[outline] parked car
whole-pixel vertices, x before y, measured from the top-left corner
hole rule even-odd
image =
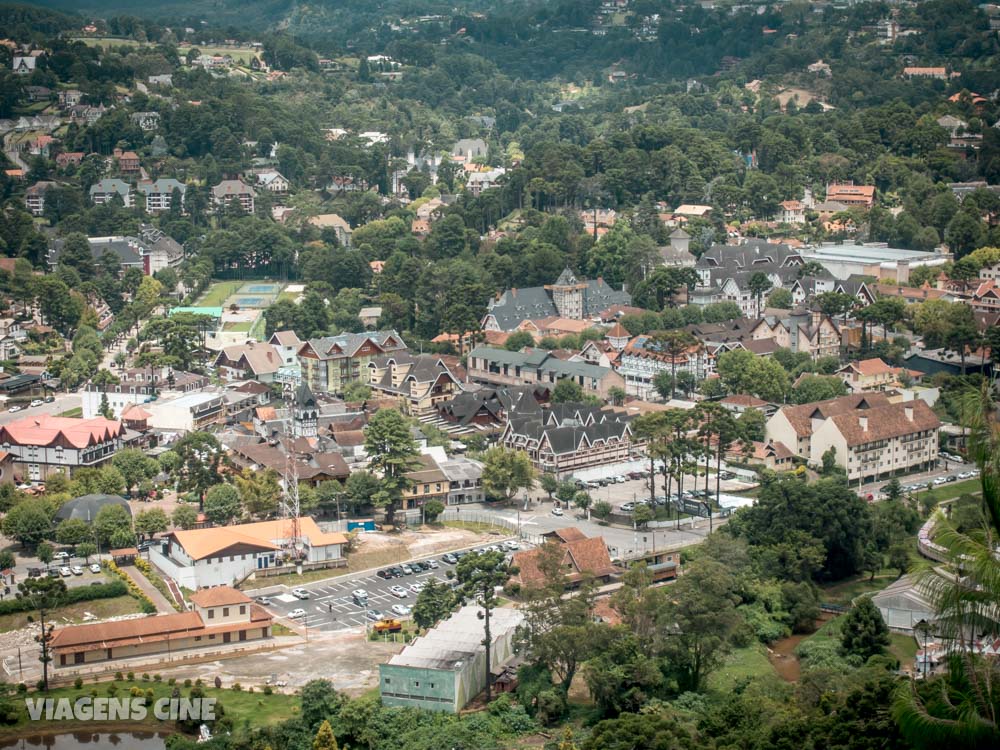
[[[440,567],[438,562],[432,559],[427,561],[428,570],[429,569],[437,569]]]
[[[294,619],[305,617],[306,611],[302,608],[297,608],[289,612],[288,617]]]
[[[372,626],[373,631],[378,632],[398,632],[402,630],[402,624],[397,619],[381,619]]]
[[[46,571],[48,577],[53,578],[59,578],[60,574],[59,569],[51,568]]]
[[[64,577],[71,577],[72,573],[71,569],[67,566],[63,566],[59,568],[59,574]]]
[[[310,593],[302,588],[294,588],[291,593],[298,599],[305,600],[310,598]]]
[[[70,569],[73,575],[78,576],[83,575],[84,571],[82,567],[78,565],[73,565]]]
[[[415,572],[410,565],[404,563],[399,566],[401,568],[403,575],[411,575]]]
[[[376,575],[381,578],[385,580],[392,578],[391,573],[386,569],[382,569],[377,572]]]
[[[40,399],[34,399],[30,402],[29,407],[34,407],[41,406],[44,402]]]
[[[419,594],[424,588],[424,583],[414,583],[409,588],[410,593]]]
[[[54,554],[54,558],[58,560],[68,560],[71,558],[70,554],[66,551],[60,551]]]
[[[99,573],[101,572],[101,568],[99,564],[95,563],[91,564],[90,564],[89,568],[90,572],[95,573]]]
[[[407,590],[401,586],[397,585],[390,587],[389,592],[394,596],[398,598],[406,598],[408,594]]]
[[[933,484],[936,485],[943,485],[948,480],[944,477],[938,477],[933,480]]]
[[[41,568],[28,568],[28,578],[34,578],[41,577],[44,572]]]
[[[358,606],[363,608],[368,606],[368,592],[363,589],[357,589],[352,592],[352,601]]]
[[[390,608],[393,613],[397,615],[403,616],[407,616],[411,614],[411,608],[405,605],[399,604],[395,604]]]
[[[633,512],[635,508],[635,504],[630,502],[623,504],[620,508],[621,512],[629,513]]]
[[[257,598],[257,602],[264,606],[268,606],[272,604],[271,599],[267,596],[261,596]]]
[[[404,573],[401,567],[396,566],[389,568],[389,572],[394,578],[403,577]]]
[[[44,402],[47,403],[52,403],[55,401],[55,397],[50,395],[44,398]]]
[[[19,405],[13,405],[15,406],[11,406],[8,410],[9,413],[15,413],[21,411],[23,407]]]
[[[562,509],[557,507],[554,507],[551,512],[552,515],[557,516],[562,516],[565,514],[564,513]]]
[[[951,475],[945,478],[947,483],[957,482],[957,477],[953,475]]]
[[[458,558],[454,555],[450,553],[446,553],[441,558],[444,563],[451,565],[457,564]]]
[[[503,543],[503,546],[509,551],[515,551],[520,549],[520,545],[517,541],[513,540],[508,540]]]
[[[381,611],[374,609],[369,609],[366,613],[366,618],[374,621],[378,621],[383,619],[383,614]]]

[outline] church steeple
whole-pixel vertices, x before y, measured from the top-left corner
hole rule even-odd
[[[317,402],[308,384],[303,381],[296,390],[293,408],[293,432],[296,437],[314,437],[318,435],[318,407]]]

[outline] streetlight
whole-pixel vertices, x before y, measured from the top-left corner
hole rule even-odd
[[[929,663],[928,664],[927,643],[928,637],[931,626],[926,619],[922,619],[914,625],[914,629],[923,636],[923,677],[926,681],[927,676]]]

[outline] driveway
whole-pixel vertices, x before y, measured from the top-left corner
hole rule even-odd
[[[82,403],[81,397],[76,394],[60,394],[55,396],[55,401],[32,407],[28,407],[25,402],[25,407],[16,412],[11,413],[5,408],[0,411],[0,424],[6,424],[27,417],[45,414],[56,415],[69,410],[81,407]],[[13,395],[8,403],[21,403],[23,399],[28,399],[28,396]]]

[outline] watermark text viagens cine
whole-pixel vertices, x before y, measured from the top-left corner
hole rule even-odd
[[[150,715],[161,721],[181,720],[210,721],[215,719],[216,698],[160,698],[148,706],[146,699],[138,697],[128,698],[93,697],[85,696],[73,700],[66,698],[25,699],[27,710],[30,721],[57,721],[64,720],[87,721],[143,721]]]

